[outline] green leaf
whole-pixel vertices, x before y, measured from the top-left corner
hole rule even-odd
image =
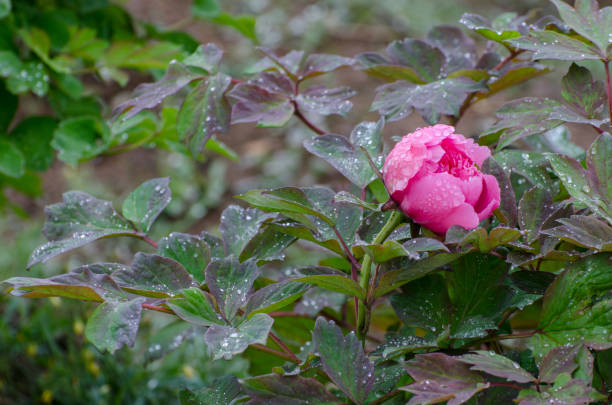
[[[333,323],[319,317],[316,321],[313,337],[313,341],[320,356],[323,369],[333,382],[353,401],[358,404],[364,404],[374,382],[374,367],[366,355],[361,344],[355,334],[351,332],[345,336],[340,328]]]
[[[520,84],[526,81],[544,74],[551,72],[551,70],[538,64],[534,66],[529,65],[525,66],[524,65],[512,66],[498,77],[495,77],[487,83],[489,90],[484,93],[477,93],[475,99],[478,100],[489,97],[503,90]]]
[[[211,325],[205,335],[205,340],[210,354],[214,360],[224,358],[229,360],[236,354],[242,353],[249,345],[258,343],[265,344],[274,320],[269,316],[262,313],[258,313],[243,322],[236,327],[217,325]]]
[[[208,18],[213,17],[219,15],[221,9],[217,1],[218,0],[195,0],[191,7],[191,11],[194,17],[199,18]]]
[[[201,45],[190,55],[182,60],[184,65],[198,67],[210,73],[216,73],[224,52],[213,43],[209,43],[207,44]]]
[[[535,355],[541,358],[552,348],[569,344],[583,343],[595,348],[600,347],[604,348],[612,345],[609,331],[612,330],[612,298],[608,295],[612,285],[612,274],[609,270],[612,263],[612,253],[601,253],[584,258],[571,264],[549,287],[544,296],[541,314],[537,329],[538,333],[531,338],[530,344]]]
[[[299,73],[300,80],[305,80],[305,79],[317,76],[334,71],[342,67],[351,66],[356,62],[351,58],[330,54],[319,54],[315,53],[307,56]]]
[[[395,63],[399,65],[407,66],[415,70],[424,81],[431,82],[440,78],[442,67],[445,61],[445,57],[441,50],[436,47],[431,45],[424,41],[410,38],[392,42],[387,48],[387,52]]]
[[[153,254],[146,254],[139,251],[134,257],[131,267],[119,270],[113,273],[113,279],[126,291],[142,296],[158,298],[164,298],[173,297],[179,294],[183,289],[196,286],[196,284],[190,274],[178,263],[173,260]]]
[[[504,24],[504,28],[498,27],[493,27],[490,21],[479,15],[476,14],[464,13],[459,22],[487,39],[503,44],[507,40],[514,38],[520,37],[521,33],[516,29],[509,29],[513,24]],[[509,16],[514,13],[508,13],[505,15]]]
[[[436,336],[443,334],[448,327],[449,323],[447,309],[451,307],[450,299],[447,293],[446,283],[443,277],[437,274],[431,274],[410,282],[402,287],[402,293],[392,295],[390,299],[391,304],[396,313],[405,325],[424,329],[430,332]]]
[[[173,310],[177,316],[186,321],[193,324],[203,326],[210,326],[215,324],[224,325],[223,319],[215,310],[213,305],[206,294],[196,286],[191,288],[180,290],[184,298],[176,298],[169,300],[167,304],[169,308]]]
[[[576,0],[574,8],[562,1],[558,0],[551,0],[555,5],[561,17],[566,24],[579,34],[593,42],[600,50],[605,57],[610,39],[612,36],[612,7],[605,7],[599,10],[598,2],[591,0]]]
[[[168,72],[174,64],[173,61],[181,55],[183,51],[180,46],[169,42],[152,42],[144,44],[133,40],[122,40],[118,41],[114,41],[111,46],[107,49],[101,59],[98,63],[105,68],[100,70],[103,75],[105,69],[129,68],[136,69],[164,69],[168,67]],[[183,80],[187,80],[186,76]]]
[[[585,156],[585,150],[581,147],[577,145],[570,140],[570,133],[568,127],[564,125],[561,125],[543,133],[525,138],[524,141],[536,151],[541,152],[549,152],[567,155],[574,158],[579,158]]]
[[[230,27],[236,30],[242,35],[257,44],[257,36],[255,28],[256,26],[256,21],[254,17],[250,15],[234,15],[227,13],[221,13],[211,19],[214,23]]]
[[[377,87],[377,93],[370,110],[376,110],[389,121],[396,121],[409,115],[414,108],[428,123],[433,124],[438,122],[441,115],[448,115],[457,116],[464,101],[470,93],[488,89],[485,85],[465,77],[458,77],[444,79],[422,85],[416,85],[403,81],[399,81]]]
[[[207,405],[211,404],[220,405],[231,405],[235,403],[234,400],[241,394],[241,387],[236,377],[232,376],[226,376],[215,379],[210,387],[206,387],[193,391],[186,389],[181,390],[179,394],[180,404],[183,405]]]
[[[36,249],[32,254],[28,263],[28,268],[65,252],[84,245],[95,240],[110,236],[133,235],[134,232],[129,223],[117,214],[110,202],[97,199],[84,192],[71,191],[63,194],[63,202],[47,206],[45,210],[47,217],[43,232],[50,242]]]
[[[412,402],[416,404],[430,404],[449,400],[449,404],[460,404],[465,402],[475,394],[489,387],[480,374],[469,370],[469,366],[460,362],[458,358],[452,357],[442,353],[430,353],[428,354],[420,354],[406,363],[405,367],[415,382],[400,389],[413,393]]]
[[[607,98],[603,83],[600,81],[594,81],[591,74],[588,69],[572,63],[567,73],[562,80],[562,89],[561,93],[565,101],[582,112],[588,117],[592,118],[596,116],[598,109],[603,106]]]
[[[313,112],[322,115],[331,115],[335,114],[345,117],[352,108],[352,104],[348,99],[355,95],[356,91],[348,87],[328,88],[323,85],[313,85],[299,93],[295,99],[296,102],[301,111],[308,112]]]
[[[103,144],[100,136],[106,129],[103,123],[94,118],[86,117],[69,118],[61,122],[55,130],[51,146],[58,151],[58,158],[63,161],[75,167],[80,161],[91,158],[96,156],[106,149],[106,145]]]
[[[331,268],[319,267],[308,267],[299,269],[301,276],[292,280],[297,282],[311,284],[333,291],[345,294],[345,295],[357,297],[364,300],[366,296],[365,290],[356,282],[348,277],[343,273]]]
[[[235,205],[229,205],[223,212],[221,216],[221,223],[219,229],[223,237],[229,252],[239,257],[242,251],[247,245],[258,233],[264,223],[274,218],[275,214],[266,213],[256,209],[250,208],[245,208]]]
[[[361,257],[365,254],[369,254],[375,263],[383,263],[397,257],[408,257],[417,260],[422,256],[418,252],[429,252],[441,250],[449,252],[445,245],[436,239],[428,238],[415,238],[409,240],[402,244],[393,240],[388,240],[381,244],[357,244],[353,246],[353,251],[357,257]]]
[[[454,271],[447,276],[449,292],[455,310],[452,315],[451,330],[451,337],[459,339],[473,338],[485,336],[490,329],[496,329],[496,324],[501,318],[504,311],[511,306],[512,291],[504,283],[508,269],[508,265],[503,260],[491,255],[473,253],[463,256],[451,264]]]
[[[50,79],[42,63],[36,62],[28,62],[23,64],[20,70],[9,77],[6,83],[7,89],[14,94],[19,94],[31,91],[36,95],[40,97],[44,96],[48,92]]]
[[[99,305],[88,319],[85,330],[85,336],[91,342],[101,351],[107,351],[113,353],[124,345],[133,346],[138,331],[144,298],[136,298],[132,300],[124,302],[112,301],[108,301]]]
[[[207,243],[201,238],[195,235],[186,234],[174,232],[159,241],[158,252],[159,255],[172,259],[181,264],[187,271],[198,283],[202,284],[205,278],[204,273],[206,267],[211,260],[211,249]]]
[[[146,181],[140,185],[127,196],[122,205],[122,212],[124,217],[135,224],[137,228],[147,233],[158,216],[171,201],[171,191],[169,187],[170,178],[165,178],[159,178]]]
[[[180,319],[166,325],[157,331],[148,341],[148,347],[145,354],[145,362],[151,362],[157,360],[179,348],[182,344],[193,339],[201,334],[200,329]]]
[[[354,195],[348,192],[344,191],[339,191],[334,197],[334,203],[340,203],[349,204],[366,209],[371,211],[380,212],[379,204],[369,203],[360,199]]]
[[[101,301],[120,299],[124,299],[126,295],[111,277],[112,272],[122,269],[123,265],[112,263],[101,263],[82,266],[72,270],[68,273],[62,274],[45,279],[25,277],[15,277],[2,281],[12,287],[11,295],[31,298],[48,297],[56,296],[89,301]]]
[[[373,170],[368,161],[368,158],[364,152],[356,147],[344,136],[332,134],[324,134],[304,141],[304,147],[311,153],[325,160],[353,183],[361,188],[365,187],[378,176]]]
[[[192,81],[202,76],[191,72],[183,65],[178,63],[171,63],[168,67],[165,75],[158,81],[154,83],[147,83],[139,85],[134,92],[134,97],[118,106],[114,111],[116,115],[123,113],[122,120],[126,120],[134,116],[144,109],[152,109],[163,101],[164,98],[176,93]]]
[[[531,389],[520,390],[518,398],[519,404],[528,405],[542,405],[554,403],[565,404],[578,404],[591,403],[600,400],[605,400],[606,396],[598,392],[584,381],[579,379],[573,379],[567,374],[561,374],[555,381],[554,385],[545,387],[539,391]]]
[[[604,133],[595,140],[588,151],[587,160],[588,169],[587,172],[588,181],[595,194],[603,200],[603,209],[606,213],[611,225],[612,223],[612,169],[610,163],[610,159],[612,159],[612,136],[608,133]]]
[[[268,374],[247,378],[242,380],[243,387],[251,398],[252,405],[278,404],[315,405],[329,405],[338,403],[338,399],[327,391],[324,385],[313,378],[306,378],[299,376],[284,376],[276,374]]]
[[[15,95],[9,92],[6,88],[4,82],[0,82],[0,133],[7,132],[9,126],[13,120],[18,108],[19,98]],[[0,54],[0,61],[2,57]]]
[[[520,49],[533,51],[533,60],[544,59],[565,60],[569,61],[592,60],[599,60],[605,57],[598,49],[584,42],[566,35],[552,31],[530,31],[528,35],[522,37],[509,40],[510,44]]]
[[[255,279],[259,276],[259,270],[252,259],[241,264],[233,255],[228,257],[211,262],[206,269],[206,282],[210,291],[215,298],[220,310],[227,321],[231,321],[235,316],[239,308],[246,303],[247,297]]]
[[[224,95],[231,82],[231,78],[225,74],[217,73],[203,81],[187,96],[179,112],[177,124],[177,131],[180,139],[188,141],[193,155],[198,156],[206,144],[213,135],[220,133],[228,133],[230,121],[230,107]]]
[[[413,280],[420,278],[433,271],[461,257],[465,253],[439,253],[423,259],[415,261],[402,268],[390,270],[382,275],[375,290],[374,296],[378,297],[382,296],[395,289]]]
[[[542,233],[551,236],[559,238],[581,247],[588,248],[600,251],[612,251],[612,227],[592,216],[573,215],[569,218],[557,219],[561,226],[543,230]]]
[[[4,18],[5,17],[10,14],[11,10],[11,0],[1,0],[0,3],[0,19]]]
[[[458,358],[459,361],[472,365],[471,370],[480,371],[512,381],[520,383],[526,383],[535,381],[535,377],[525,370],[517,363],[508,358],[490,351],[479,350],[468,354],[463,355]]]
[[[25,166],[25,158],[22,152],[11,142],[0,137],[0,173],[15,178],[19,178],[24,174]]]
[[[501,166],[506,173],[515,173],[527,179],[531,186],[539,186],[543,187],[554,195],[558,192],[558,187],[549,174],[550,168],[550,164],[546,155],[542,153],[529,151],[507,149],[495,154],[494,158]]]
[[[553,348],[542,360],[540,367],[539,379],[544,382],[553,383],[560,374],[565,373],[570,375],[578,368],[577,355],[582,346],[580,344],[575,346],[565,346]]]
[[[526,232],[526,241],[529,245],[536,240],[540,235],[541,228],[546,220],[552,213],[553,209],[552,200],[552,196],[545,189],[536,186],[524,193],[519,203],[518,210],[518,219],[519,225],[522,231]]]
[[[264,228],[259,231],[244,247],[239,257],[239,261],[244,261],[250,258],[254,258],[260,264],[264,262],[268,262],[278,260],[282,261],[285,257],[283,250],[296,241],[296,237],[278,230],[274,227],[264,224]]]
[[[263,287],[250,296],[246,308],[245,313],[251,315],[262,312],[266,313],[274,311],[284,307],[294,302],[302,296],[307,291],[312,287],[307,284],[294,281],[283,281]]]
[[[502,221],[507,225],[513,227],[517,225],[518,216],[516,198],[510,179],[510,171],[505,170],[492,156],[491,158],[486,159],[482,167],[482,171],[492,175],[497,179],[500,189],[500,205],[498,209],[504,217]]]
[[[0,77],[10,77],[18,74],[22,67],[22,63],[18,56],[13,52],[9,50],[0,50]]]

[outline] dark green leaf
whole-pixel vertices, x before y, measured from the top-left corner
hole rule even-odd
[[[612,227],[593,216],[573,215],[569,218],[557,219],[557,221],[563,225],[552,228],[543,230],[542,233],[559,238],[579,246],[600,251],[612,251]]]
[[[172,233],[168,236],[160,240],[158,250],[158,255],[167,257],[176,261],[182,265],[194,278],[200,284],[204,282],[204,274],[206,267],[211,260],[211,249],[206,241],[194,235],[179,233]]]
[[[524,141],[536,151],[541,152],[548,152],[564,154],[574,158],[579,158],[584,156],[585,150],[570,140],[570,133],[568,127],[564,125],[561,125],[543,133],[524,138]]]
[[[32,254],[28,263],[28,268],[65,252],[76,248],[98,239],[111,236],[130,235],[135,234],[130,224],[117,214],[110,202],[97,199],[83,192],[73,191],[63,194],[63,202],[47,206],[45,210],[47,216],[47,220],[43,229],[44,234],[50,242],[36,249]]]
[[[9,92],[6,89],[4,82],[0,82],[0,132],[6,132],[13,119],[18,109],[19,97]],[[2,59],[1,50],[0,52],[0,62]],[[0,64],[0,76],[2,67]]]
[[[329,163],[348,179],[361,188],[365,187],[378,176],[373,170],[368,161],[368,158],[362,150],[357,148],[344,136],[332,134],[324,134],[304,141],[304,146],[308,151],[325,160]]]
[[[518,174],[528,180],[531,186],[542,186],[552,194],[556,194],[558,187],[549,175],[550,168],[550,164],[546,156],[539,152],[535,152],[519,150],[511,150],[507,149],[495,154],[494,159],[501,165],[505,172],[510,173],[510,172]]]
[[[236,327],[217,325],[211,325],[205,335],[205,339],[209,352],[214,360],[221,358],[230,359],[236,354],[242,353],[249,345],[258,343],[265,344],[270,330],[274,321],[269,315],[259,313],[246,320]]]
[[[511,24],[507,25],[504,27],[493,27],[490,21],[479,15],[466,13],[461,17],[460,22],[470,29],[478,33],[488,39],[496,42],[503,43],[507,40],[514,38],[520,37],[521,33],[516,29],[511,29]]]
[[[225,98],[225,93],[231,82],[231,78],[221,73],[217,73],[203,81],[187,96],[179,112],[177,124],[177,131],[180,139],[187,140],[193,155],[198,156],[210,138],[215,134],[228,132],[230,121],[230,107]]]
[[[303,405],[329,405],[338,403],[337,398],[327,392],[324,386],[314,378],[306,378],[299,376],[283,376],[276,374],[263,375],[247,378],[242,381],[243,386],[247,393],[254,399],[250,403],[253,405],[284,405],[288,404]]]
[[[24,174],[25,166],[25,158],[22,152],[11,142],[0,137],[0,173],[15,178],[19,178]]]
[[[543,224],[553,211],[552,196],[545,189],[536,186],[524,193],[519,203],[518,212],[518,219],[519,225],[522,231],[526,232],[526,236],[525,240],[529,244],[536,240],[540,236],[540,232]]]
[[[604,133],[595,140],[588,151],[587,159],[588,169],[587,173],[589,184],[593,190],[604,202],[603,210],[607,213],[610,224],[612,224],[612,169],[610,163],[612,156],[612,136],[608,133]]]
[[[88,301],[101,301],[125,298],[125,294],[109,275],[114,271],[124,268],[123,265],[111,263],[102,263],[79,267],[67,273],[44,279],[24,277],[14,277],[4,281],[13,288],[10,294],[25,297],[32,298],[57,296]]]
[[[250,208],[245,208],[235,205],[230,205],[222,213],[221,218],[220,231],[222,234],[228,250],[238,257],[246,246],[257,234],[264,223],[274,218],[275,214],[266,213],[256,209]]]
[[[54,149],[58,151],[58,158],[63,161],[75,167],[80,161],[91,158],[96,156],[106,149],[106,145],[103,144],[100,135],[106,131],[104,124],[96,119],[88,117],[77,117],[68,119],[61,122],[55,130],[51,144]]]
[[[466,77],[457,77],[437,81],[422,85],[416,85],[403,81],[399,81],[379,87],[371,109],[376,110],[389,121],[394,121],[405,117],[411,113],[413,108],[429,123],[438,123],[441,114],[456,116],[469,93],[487,89],[482,83],[478,83]]]
[[[334,197],[334,203],[342,203],[349,204],[373,211],[380,211],[379,204],[375,204],[366,202],[360,199],[354,195],[348,192],[344,191],[339,191]]]
[[[167,304],[169,308],[173,310],[177,316],[186,321],[193,324],[203,326],[210,326],[214,324],[225,325],[223,318],[215,311],[214,306],[210,301],[207,295],[197,287],[193,287],[180,291],[184,298],[176,298],[169,300]]]
[[[608,295],[612,285],[612,274],[610,270],[612,263],[612,254],[606,253],[599,253],[573,263],[549,286],[544,297],[542,309],[537,329],[539,332],[531,338],[531,345],[535,355],[541,358],[552,348],[569,344],[585,343],[593,347],[610,347],[612,343],[609,332],[612,328],[612,298]]]
[[[598,110],[602,107],[606,100],[606,93],[602,81],[594,81],[589,70],[572,63],[567,74],[562,78],[562,89],[561,93],[565,101],[583,113],[587,117],[594,118]]]
[[[122,213],[124,217],[132,222],[141,230],[145,233],[149,231],[153,223],[166,206],[171,202],[171,192],[169,186],[169,178],[159,178],[146,181],[140,185],[127,196],[123,203],[122,209]]]
[[[6,83],[7,89],[14,94],[18,94],[31,91],[36,95],[40,97],[44,96],[49,89],[50,78],[43,64],[39,62],[28,62],[23,64],[20,70],[16,73],[9,77]]]
[[[18,56],[13,52],[9,50],[0,50],[0,77],[10,77],[18,74],[22,67],[22,63]]]
[[[351,332],[345,336],[340,328],[333,323],[318,317],[313,334],[313,340],[320,356],[324,371],[339,388],[353,401],[358,404],[364,403],[374,383],[374,367],[365,354],[362,346],[355,334]]]
[[[338,55],[326,54],[309,54],[305,61],[302,68],[300,69],[299,76],[301,80],[337,70],[339,68],[353,65],[355,61],[351,58],[343,57]]]
[[[232,376],[224,376],[214,380],[212,386],[203,388],[193,391],[187,389],[180,391],[179,397],[181,405],[231,405],[235,403],[234,401],[241,393],[241,388],[236,377]]]
[[[419,354],[413,359],[406,363],[405,367],[415,382],[400,389],[413,393],[412,404],[430,404],[450,400],[448,404],[460,404],[466,401],[478,392],[489,387],[478,373],[469,370],[469,366],[462,363],[457,359],[442,353]]]
[[[523,383],[533,382],[536,379],[529,372],[520,367],[520,365],[508,358],[493,352],[480,350],[460,356],[457,360],[472,365],[471,370],[482,371],[495,376],[503,378],[507,380]]]
[[[521,270],[512,273],[510,276],[514,284],[522,290],[528,293],[542,295],[555,278],[554,274],[542,271],[538,272],[534,272],[526,270]]]
[[[173,260],[153,254],[146,254],[139,251],[134,257],[131,267],[119,270],[113,273],[113,278],[124,290],[136,294],[150,297],[163,298],[172,297],[178,295],[182,289],[197,286],[193,279],[181,265]]]
[[[240,263],[233,255],[226,258],[217,260],[210,263],[206,269],[206,282],[210,291],[215,298],[218,306],[224,317],[228,321],[232,320],[241,306],[246,303],[247,297],[255,279],[259,276],[259,270],[254,261],[250,260]]]
[[[138,331],[144,298],[136,298],[130,301],[121,302],[117,301],[108,301],[100,304],[88,319],[85,330],[85,335],[89,341],[93,343],[100,351],[107,351],[113,353],[124,345],[133,346]]]
[[[518,218],[516,198],[510,179],[510,173],[502,168],[494,158],[488,158],[484,163],[482,169],[484,173],[492,174],[497,180],[501,191],[500,196],[501,197],[499,210],[503,215],[505,220],[504,223],[512,227],[516,226]]]
[[[521,405],[544,405],[553,403],[564,404],[584,404],[607,399],[604,395],[598,392],[584,381],[579,379],[573,379],[567,374],[561,374],[555,381],[554,385],[545,387],[539,391],[531,389],[525,389],[519,392],[517,399]]]
[[[284,307],[300,298],[303,294],[311,288],[308,284],[292,281],[284,281],[269,285],[258,290],[249,298],[246,308],[245,313],[250,315],[261,312],[268,313]]]
[[[574,346],[569,346],[555,347],[541,360],[539,378],[541,382],[554,383],[555,379],[562,373],[566,373],[570,375],[578,368],[577,356],[582,346],[578,345]]]
[[[591,41],[598,47],[603,55],[606,55],[607,49],[612,33],[612,8],[606,7],[599,9],[597,1],[589,0],[577,0],[575,3],[575,8],[573,8],[563,1],[557,0],[551,0],[557,8],[561,17],[565,23],[575,31]]]
[[[431,82],[440,78],[441,72],[445,59],[445,57],[441,50],[423,41],[415,39],[408,38],[406,39],[392,42],[387,48],[387,52],[390,56],[393,62],[398,65],[407,66],[415,70],[424,81]]]
[[[161,358],[175,350],[187,341],[193,340],[197,336],[201,334],[200,330],[192,325],[181,320],[176,321],[168,324],[156,332],[150,339],[148,343],[148,347],[146,351],[145,358],[147,362],[155,361]]]
[[[299,269],[300,277],[293,279],[293,281],[316,285],[331,291],[339,292],[349,296],[354,296],[364,300],[367,292],[356,282],[348,277],[343,273],[334,269],[322,267],[310,267],[305,268]]]
[[[297,238],[289,234],[279,231],[274,227],[268,226],[264,226],[263,230],[260,230],[243,248],[239,258],[240,261],[244,261],[250,258],[254,258],[259,263],[278,260],[283,260],[285,257],[283,250],[296,241]]]
[[[427,35],[427,41],[435,46],[443,52],[446,58],[446,62],[443,69],[444,73],[454,72],[474,68],[477,61],[477,53],[474,40],[465,34],[459,27],[443,25],[432,28]]]
[[[588,44],[579,40],[563,34],[552,31],[530,31],[529,35],[509,40],[510,44],[522,50],[534,51],[533,59],[550,59],[574,61],[587,60],[598,60],[603,57],[599,50]]]

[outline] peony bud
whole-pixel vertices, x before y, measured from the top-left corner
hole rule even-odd
[[[483,219],[488,218],[500,203],[500,188],[495,177],[481,172],[478,167],[492,154],[487,147],[475,144],[472,139],[467,139],[462,135],[454,133],[454,127],[440,124],[420,129],[403,137],[401,141],[396,144],[387,157],[383,169],[383,178],[393,200],[399,204],[403,212],[416,222],[439,234],[444,234],[452,225],[459,225],[467,229],[475,228]]]

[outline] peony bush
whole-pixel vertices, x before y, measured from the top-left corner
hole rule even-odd
[[[561,17],[505,14],[491,22],[475,14],[465,14],[460,22],[484,41],[481,45],[459,27],[434,27],[425,39],[394,40],[383,53],[369,52],[352,57],[291,51],[283,55],[262,48],[263,58],[242,77],[232,77],[221,69],[222,51],[212,43],[200,46],[193,54],[173,63],[158,82],[141,85],[132,98],[116,109],[116,121],[128,125],[172,95],[184,98],[177,116],[176,133],[197,156],[236,123],[255,123],[263,128],[285,126],[294,116],[314,133],[303,143],[306,150],[330,164],[348,181],[343,191],[321,186],[249,190],[223,211],[217,233],[212,229],[193,234],[175,232],[155,241],[149,231],[171,199],[170,178],[147,180],[126,197],[118,211],[112,203],[78,191],[65,192],[62,201],[47,207],[43,232],[49,241],[34,251],[28,266],[48,261],[68,251],[110,237],[140,238],[148,247],[135,254],[132,263],[94,263],[48,279],[16,277],[4,281],[12,294],[30,298],[57,296],[100,302],[86,324],[85,336],[102,351],[112,352],[135,341],[143,309],[178,319],[186,328],[169,336],[165,351],[190,338],[205,346],[213,359],[245,358],[254,364],[246,378],[222,376],[212,386],[180,391],[181,404],[451,404],[606,404],[612,394],[612,151],[612,95],[609,69],[612,7],[600,8],[595,0],[577,0],[574,7],[560,0],[552,0]],[[456,134],[454,127],[474,104],[506,89],[551,71],[539,61],[551,59],[566,61],[559,100],[530,96],[508,102],[496,112],[496,122],[475,137]],[[330,134],[319,125],[325,116],[348,114],[354,89],[330,86],[322,77],[339,69],[355,69],[387,82],[378,86],[370,108],[381,116],[376,122],[359,122],[349,134]],[[387,123],[404,119],[415,112],[428,124],[391,143],[383,135]],[[597,135],[587,151],[572,143],[567,123],[587,126]],[[596,65],[605,68],[601,78],[590,72]],[[284,255],[296,248],[297,262]]]

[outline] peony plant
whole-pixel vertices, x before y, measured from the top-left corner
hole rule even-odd
[[[150,350],[169,350],[183,339],[198,339],[214,359],[242,356],[256,364],[248,378],[222,377],[213,386],[180,392],[181,404],[390,404],[475,403],[563,404],[606,403],[612,393],[612,139],[609,132],[612,104],[608,50],[612,7],[600,8],[595,0],[577,0],[574,8],[560,0],[552,0],[562,18],[504,15],[491,22],[475,14],[465,14],[461,22],[488,42],[481,48],[461,28],[434,27],[425,39],[394,40],[383,53],[370,52],[350,57],[293,51],[281,56],[264,49],[265,57],[249,70],[253,76],[234,79],[220,70],[221,50],[212,44],[202,45],[193,55],[172,64],[159,82],[142,85],[135,96],[117,109],[118,120],[129,119],[160,104],[165,97],[182,92],[186,94],[177,118],[177,133],[197,153],[233,123],[252,122],[264,127],[284,126],[294,115],[315,133],[303,147],[332,166],[352,184],[339,192],[323,186],[252,190],[238,197],[242,205],[229,205],[222,214],[218,233],[174,234],[153,241],[149,231],[171,198],[168,178],[151,179],[138,187],[124,201],[119,211],[110,203],[76,190],[65,194],[62,202],[49,206],[43,232],[50,241],[33,252],[30,267],[92,242],[111,237],[139,238],[150,247],[134,255],[133,263],[94,263],[48,279],[17,277],[5,281],[12,294],[27,297],[59,296],[100,302],[88,321],[84,334],[101,350],[112,352],[134,342],[143,309],[157,311],[187,324],[189,333],[174,333],[164,348],[159,342]],[[544,58],[572,62],[561,82],[561,101],[531,96],[508,102],[496,112],[497,122],[475,138],[456,134],[454,127],[472,105],[505,89],[548,72]],[[354,90],[311,82],[339,68],[359,70],[388,82],[378,87],[371,107],[381,119],[359,123],[348,136],[328,133],[312,117],[348,113]],[[386,123],[402,119],[415,112],[431,126],[412,130],[390,149],[383,136]],[[598,134],[587,151],[570,141],[567,123],[586,125]],[[599,61],[604,65],[605,84],[576,62]],[[297,246],[303,264],[285,262],[285,250]],[[323,258],[312,263],[312,249],[327,252]]]

